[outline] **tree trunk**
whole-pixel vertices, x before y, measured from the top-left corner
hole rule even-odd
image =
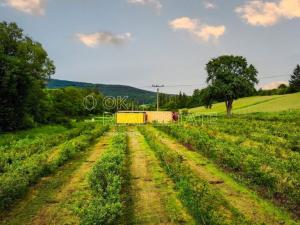
[[[232,115],[231,110],[232,112],[232,106],[233,100],[229,100],[225,102],[226,105],[227,117],[231,117]]]

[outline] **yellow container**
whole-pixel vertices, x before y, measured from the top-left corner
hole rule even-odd
[[[158,122],[159,123],[169,123],[173,122],[173,113],[169,111],[148,111],[146,112],[147,118],[147,122],[150,123]]]
[[[119,124],[144,124],[146,121],[146,116],[145,112],[120,112],[116,113],[116,123]]]

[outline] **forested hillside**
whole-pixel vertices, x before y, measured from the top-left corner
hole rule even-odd
[[[144,90],[124,85],[116,85],[100,84],[96,84],[81,82],[62,80],[54,79],[52,79],[47,82],[47,87],[51,89],[56,88],[70,87],[91,88],[96,88],[102,93],[106,96],[111,96],[115,97],[120,96],[127,96],[131,99],[137,101],[141,104],[147,104],[152,103],[155,101],[156,97],[156,93],[154,92]]]

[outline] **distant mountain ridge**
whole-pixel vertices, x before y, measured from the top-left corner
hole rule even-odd
[[[123,85],[98,84],[97,84],[82,82],[63,80],[54,79],[50,79],[47,84],[47,88],[52,89],[68,87],[89,88],[97,88],[100,92],[106,96],[111,96],[115,97],[120,96],[128,96],[128,98],[133,99],[137,101],[141,104],[145,104],[154,103],[156,98],[156,93],[154,92],[149,91],[129,86]]]

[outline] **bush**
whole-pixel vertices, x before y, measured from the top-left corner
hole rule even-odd
[[[124,180],[125,154],[127,147],[127,136],[123,133],[119,133],[114,137],[108,150],[103,155],[93,168],[89,176],[89,183],[93,198],[89,202],[86,207],[80,210],[81,224],[114,225],[119,224],[123,211],[124,205],[123,207],[121,191]]]

